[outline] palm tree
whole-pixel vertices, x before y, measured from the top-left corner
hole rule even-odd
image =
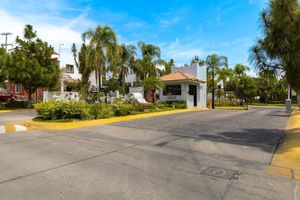
[[[244,74],[245,74],[245,72],[249,70],[249,67],[241,64],[237,64],[234,68],[234,72],[236,73],[239,78]]]
[[[222,67],[228,67],[228,61],[227,57],[223,56],[218,56],[217,54],[213,54],[206,57],[206,63],[208,70],[211,74],[211,78],[212,84],[211,82],[212,94],[212,109],[214,109],[214,105],[215,91],[215,86],[214,88],[215,82],[215,72]]]
[[[152,76],[157,76],[157,70],[156,65],[158,64],[162,64],[162,60],[160,58],[161,53],[160,52],[160,48],[157,46],[151,44],[147,44],[143,42],[139,42],[138,45],[141,51],[142,57],[142,59],[138,59],[135,63],[134,66],[134,70],[141,80],[144,80],[144,78]]]
[[[191,63],[191,65],[195,63],[197,63],[201,66],[203,66],[205,63],[205,61],[200,59],[199,56],[196,55],[192,60]]]
[[[161,81],[159,77],[155,76],[150,76],[152,77],[146,77],[143,81],[142,85],[145,91],[145,92],[152,91],[154,93],[153,100],[154,104],[156,101],[156,96],[155,92],[157,90],[155,89],[164,88],[164,85],[162,81]]]
[[[159,71],[160,76],[166,75],[171,73],[171,70],[173,66],[175,66],[174,60],[172,59],[171,58],[169,62],[167,62],[164,60],[162,60],[162,63],[164,67],[164,69]]]
[[[113,30],[108,26],[98,26],[93,30],[89,30],[82,34],[83,41],[89,40],[89,45],[95,50],[94,52],[93,59],[95,63],[97,63],[94,67],[97,73],[95,73],[96,75],[96,79],[98,79],[99,89],[99,91],[102,87],[102,78],[105,73],[107,64],[114,62],[117,42],[116,36]]]
[[[228,78],[230,78],[232,74],[232,70],[231,69],[227,67],[223,67],[223,68],[217,70],[217,74],[218,76],[217,81],[219,81],[217,82],[222,81],[223,85],[223,87],[224,93],[223,93],[226,99],[226,89]]]
[[[118,76],[118,79],[121,84],[122,92],[124,96],[125,94],[125,77],[128,75],[130,67],[132,69],[133,67],[135,58],[137,54],[136,51],[136,47],[132,45],[127,45],[121,44],[123,45],[118,45],[116,49],[116,53],[117,55],[114,62],[113,62],[111,67],[114,76]]]

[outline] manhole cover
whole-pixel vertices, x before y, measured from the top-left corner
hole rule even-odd
[[[202,172],[200,173],[202,174],[210,176],[212,176],[224,179],[235,179],[237,177],[238,173],[238,171],[229,169],[225,169],[211,166],[212,167],[209,167],[205,170]]]

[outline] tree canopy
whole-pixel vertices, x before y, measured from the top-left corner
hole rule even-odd
[[[31,105],[31,95],[39,88],[48,88],[55,87],[59,82],[59,68],[54,62],[51,58],[51,56],[54,52],[53,48],[43,41],[37,37],[37,33],[33,29],[32,25],[26,25],[24,31],[24,39],[17,37],[16,42],[17,46],[15,50],[11,53],[9,57],[8,70],[8,77],[11,82],[22,84],[24,88],[28,94],[28,107],[32,106]]]

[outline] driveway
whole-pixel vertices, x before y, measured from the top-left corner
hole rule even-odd
[[[20,111],[6,112],[0,112],[0,125],[2,125],[10,123],[18,124],[18,123],[30,120],[35,117],[36,117],[36,112],[33,110],[18,110]]]
[[[299,183],[282,177],[271,176],[266,172],[277,144],[282,136],[288,117],[284,112],[283,108],[252,108],[248,111],[231,111],[221,110],[186,113],[118,123],[109,125],[62,131],[51,131],[10,134],[0,135],[0,194],[3,199],[110,199],[150,200],[155,199],[185,200],[196,199],[210,200],[223,199],[230,200],[239,199],[248,200],[259,199],[263,200],[284,199],[288,200],[299,199]]]

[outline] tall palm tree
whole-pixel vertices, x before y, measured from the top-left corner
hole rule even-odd
[[[156,76],[157,74],[157,70],[156,65],[162,63],[162,61],[160,58],[161,53],[159,47],[151,44],[147,44],[143,42],[139,42],[138,45],[140,49],[142,55],[142,59],[138,59],[135,63],[134,68],[134,70],[141,80],[145,80],[143,79],[150,76]]]
[[[239,78],[244,74],[245,74],[245,72],[249,70],[249,67],[241,64],[237,64],[236,66],[235,64],[234,71]]]
[[[115,50],[117,43],[116,35],[115,34],[113,30],[108,26],[97,26],[93,31],[92,29],[87,31],[82,34],[83,41],[89,40],[89,45],[95,50],[93,58],[94,62],[98,64],[94,65],[96,72],[96,79],[98,79],[99,89],[99,91],[102,87],[102,78],[105,74],[106,69],[106,65],[113,62],[115,58]]]
[[[127,45],[121,44],[123,45],[118,45],[116,49],[116,57],[114,61],[113,63],[112,61],[111,70],[113,71],[113,75],[118,77],[118,79],[121,85],[123,96],[125,93],[125,77],[128,75],[130,67],[132,70],[134,63],[135,57],[137,56],[136,49],[136,47],[132,45]]]
[[[228,67],[228,61],[227,57],[223,56],[218,56],[217,54],[213,54],[208,56],[207,56],[206,60],[206,64],[209,72],[210,72],[212,77],[211,78],[212,84],[211,82],[212,94],[212,109],[214,109],[214,105],[215,91],[215,72],[222,67]]]
[[[218,76],[217,80],[220,81],[222,81],[223,85],[223,87],[224,93],[223,93],[226,99],[226,88],[228,79],[230,78],[232,74],[232,70],[231,69],[227,67],[223,67],[223,68],[217,70],[217,74]]]

